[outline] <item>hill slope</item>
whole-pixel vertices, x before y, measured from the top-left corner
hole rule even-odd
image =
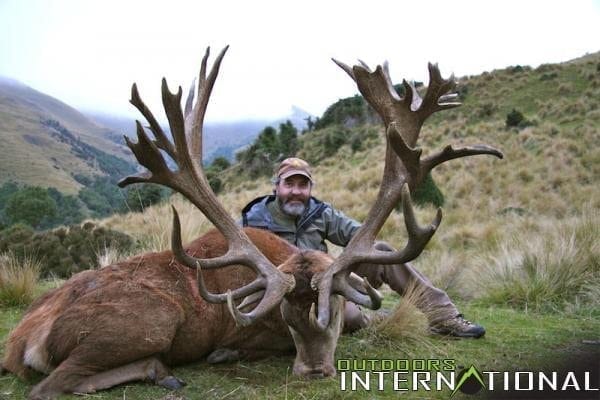
[[[109,129],[99,126],[68,105],[13,80],[0,77],[0,142],[2,146],[0,153],[0,184],[10,180],[31,185],[46,187],[54,187],[66,193],[75,193],[81,186],[73,177],[77,174],[89,176],[111,173],[107,170],[108,164],[129,171],[133,168],[128,164],[131,159],[129,149],[115,142],[117,135]]]

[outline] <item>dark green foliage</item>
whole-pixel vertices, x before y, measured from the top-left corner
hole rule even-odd
[[[412,196],[414,203],[420,205],[431,204],[437,207],[442,207],[444,203],[444,198],[443,194],[436,184],[432,177],[431,173],[429,173],[421,184],[417,187]]]
[[[339,100],[328,108],[323,115],[314,125],[314,129],[318,130],[333,125],[341,125],[345,127],[352,127],[370,122],[375,122],[378,118],[374,112],[360,95],[355,95],[355,96]]]
[[[280,125],[278,132],[274,127],[266,126],[254,142],[245,150],[241,151],[236,154],[236,158],[240,163],[244,170],[253,178],[271,174],[274,164],[283,159],[295,155],[299,147],[297,136],[297,130],[289,120]]]
[[[0,187],[0,223],[5,227],[17,223],[26,223],[37,229],[48,229],[62,224],[63,225],[78,223],[85,217],[82,209],[82,205],[75,196],[63,194],[54,188],[50,188],[46,189],[38,187],[29,187],[31,186],[20,187],[14,183],[10,182]],[[8,209],[8,202],[10,198],[16,210]],[[50,203],[50,209],[46,208]]]
[[[42,268],[41,273],[43,277],[53,276],[68,278],[73,274],[88,269],[98,267],[98,256],[107,248],[115,248],[121,252],[132,251],[134,244],[132,238],[123,233],[97,226],[89,222],[81,226],[77,225],[36,233],[30,227],[20,224],[15,225],[0,232],[0,252],[10,251],[17,257],[34,257],[40,260]]]
[[[340,148],[345,145],[349,145],[353,152],[362,150],[366,141],[373,139],[377,137],[377,129],[371,126],[366,125],[354,128],[346,128],[336,125],[324,129],[307,134],[306,140],[303,141],[301,151],[302,157],[312,164],[316,165],[322,160],[337,153]]]
[[[127,209],[125,203],[125,194],[114,182],[114,180],[108,177],[94,177],[90,185],[81,189],[78,195],[79,199],[83,202],[90,211],[91,217],[99,218],[107,216]]]
[[[279,129],[278,139],[279,145],[279,149],[282,154],[282,158],[290,157],[296,154],[298,150],[299,146],[298,141],[298,135],[297,128],[288,120],[284,123],[280,124]]]
[[[213,161],[208,167],[205,167],[205,174],[210,186],[214,193],[219,193],[223,187],[222,181],[219,176],[222,172],[231,166],[231,163],[226,158],[222,157],[216,157]]]
[[[160,203],[161,201],[169,196],[170,190],[160,185],[148,183],[129,186],[126,190],[126,207],[128,211],[140,212],[152,205]]]
[[[527,66],[515,65],[517,66],[512,66],[507,68],[508,72],[512,74],[516,74],[525,72],[531,70],[531,67]]]
[[[425,178],[421,184],[411,193],[411,198],[414,204],[421,205],[431,204],[436,207],[442,207],[444,203],[445,199],[443,194],[436,184],[432,177],[430,172]],[[396,209],[398,211],[402,211],[401,202],[397,204]]]
[[[511,112],[507,114],[506,121],[506,127],[508,128],[515,127],[522,128],[531,125],[531,122],[525,119],[524,115],[519,111],[513,108]]]
[[[230,161],[227,158],[223,157],[218,157],[213,160],[213,161],[210,166],[210,167],[219,171],[222,171],[230,167],[231,165]]]
[[[540,76],[540,81],[543,81],[552,80],[556,78],[557,78],[558,74],[556,72],[553,72],[549,73],[545,73]]]
[[[80,158],[86,161],[88,165],[95,166],[108,175],[115,178],[128,175],[135,173],[135,167],[126,161],[118,157],[111,155],[100,150],[83,142],[56,120],[48,119],[40,122],[50,129],[50,134],[62,142],[69,144],[71,147],[71,152]]]
[[[7,201],[10,196],[19,190],[19,188],[17,184],[13,182],[5,182],[0,188],[0,229],[10,224],[7,218],[4,213],[4,209]]]
[[[26,187],[14,193],[8,197],[4,210],[4,214],[10,224],[24,223],[38,229],[45,220],[49,220],[55,218],[57,213],[57,205],[53,198],[49,195],[47,190],[39,187]]]

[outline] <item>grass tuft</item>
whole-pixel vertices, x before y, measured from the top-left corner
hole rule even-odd
[[[600,213],[596,210],[588,210],[581,215],[560,221],[550,221],[546,225],[542,236],[536,236],[527,231],[519,233],[500,245],[497,252],[487,256],[485,262],[487,266],[484,286],[488,288],[482,300],[492,304],[508,305],[522,309],[531,309],[537,311],[556,311],[584,307],[596,307],[600,304],[600,300],[597,295],[600,290],[600,244],[597,240],[600,235]]]
[[[0,254],[0,304],[3,306],[22,306],[30,304],[36,295],[37,285],[40,272],[40,262],[30,256],[22,258],[16,256],[10,252]]]

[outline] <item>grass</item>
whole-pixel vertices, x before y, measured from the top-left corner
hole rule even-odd
[[[30,304],[36,295],[36,290],[38,286],[38,281],[40,270],[40,262],[33,257],[29,256],[23,259],[19,259],[13,254],[11,252],[0,254],[0,305],[5,306],[18,306]]]
[[[483,283],[489,288],[483,298],[486,302],[497,304],[506,304],[521,309],[532,308],[538,310],[552,309],[561,311],[567,309],[572,312],[579,308],[599,310],[600,301],[596,295],[600,287],[600,245],[597,240],[600,235],[600,213],[596,210],[592,210],[579,217],[572,217],[557,224],[547,224],[543,236],[517,234],[507,241],[501,244],[496,254],[488,256],[484,263],[487,267]]]
[[[463,366],[475,365],[482,370],[544,369],[558,361],[565,360],[574,355],[599,351],[597,347],[585,343],[599,339],[600,321],[596,318],[575,317],[564,314],[550,314],[518,311],[508,307],[489,307],[460,304],[462,310],[471,318],[484,325],[489,330],[485,338],[477,340],[451,340],[437,337],[423,336],[417,341],[368,329],[351,336],[343,336],[340,340],[336,354],[336,359],[456,359],[456,365]],[[175,368],[174,374],[187,382],[187,386],[180,391],[172,393],[162,388],[141,382],[128,384],[87,396],[94,399],[247,399],[264,398],[269,399],[374,398],[397,398],[398,393],[387,392],[368,395],[365,391],[354,393],[341,392],[339,377],[318,381],[304,381],[291,375],[292,357],[280,357],[254,362],[242,362],[213,366],[200,362]],[[11,375],[0,376],[0,398],[24,399],[32,385],[20,381]],[[23,309],[11,307],[0,310],[1,334],[4,338],[10,327],[17,323]],[[404,398],[419,399],[428,398],[447,399],[450,392],[445,391],[438,393],[417,392],[405,394]],[[78,399],[82,397],[69,395],[64,399]],[[392,296],[388,303],[397,300]]]

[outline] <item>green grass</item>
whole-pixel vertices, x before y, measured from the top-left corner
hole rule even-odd
[[[489,333],[481,340],[454,340],[430,336],[425,336],[419,340],[395,340],[371,329],[340,338],[335,359],[455,359],[458,366],[468,366],[472,364],[483,370],[541,369],[574,355],[598,351],[597,346],[587,345],[583,342],[598,340],[600,321],[596,318],[558,314],[529,313],[508,308],[461,304],[460,308],[471,319],[484,325]],[[369,395],[363,391],[352,393],[340,391],[339,376],[323,380],[305,381],[293,376],[291,372],[293,357],[280,357],[252,362],[242,362],[212,366],[199,362],[173,369],[175,375],[187,382],[187,386],[176,393],[144,382],[126,384],[88,396],[93,399],[251,399],[263,398],[274,399],[368,398],[396,399],[398,394],[391,391]],[[24,399],[33,384],[23,382],[11,375],[0,376],[0,398]],[[15,325],[23,312],[23,308],[0,308],[0,335],[5,338],[10,328]],[[413,399],[433,398],[446,399],[450,396],[447,391],[437,392],[406,392],[403,397]],[[398,296],[390,295],[384,305],[394,304]],[[67,395],[64,399],[79,399],[79,396]]]

